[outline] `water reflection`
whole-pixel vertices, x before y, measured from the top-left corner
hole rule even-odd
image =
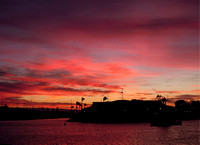
[[[66,127],[64,124],[65,119],[50,119],[46,120],[40,120],[18,121],[0,121],[0,143],[3,144],[88,144],[150,144],[198,144],[199,142],[198,138],[199,132],[199,120],[191,121],[184,121],[182,126],[158,127],[151,127],[149,123],[125,124],[96,124],[86,123],[70,122],[66,122]]]

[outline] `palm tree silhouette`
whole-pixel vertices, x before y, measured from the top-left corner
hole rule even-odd
[[[109,99],[105,96],[104,95],[103,102],[106,100],[107,100]]]
[[[82,108],[82,104],[81,103],[77,101],[76,104],[76,109],[77,111],[77,106],[79,106],[79,111],[81,106]]]
[[[165,97],[161,99],[161,102],[166,105],[167,99]]]
[[[158,94],[156,97],[158,100],[159,101],[162,96]]]
[[[86,102],[85,104],[84,102],[84,110],[86,105],[87,106]]]

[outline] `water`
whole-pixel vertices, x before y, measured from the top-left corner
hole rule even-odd
[[[138,145],[153,145],[157,144],[162,145],[173,144],[186,144],[184,145],[192,144],[196,145],[200,144],[199,135],[200,131],[199,124],[199,120],[187,121],[183,121],[182,126],[158,127],[151,127],[149,123],[125,124],[98,124],[86,123],[70,122],[66,122],[66,126],[64,126],[64,121],[67,119],[46,119],[44,120],[38,120],[16,121],[0,121],[0,144],[14,144],[27,145],[34,144],[32,145],[41,144],[84,144],[88,145],[92,144],[96,145],[101,144],[107,144]]]

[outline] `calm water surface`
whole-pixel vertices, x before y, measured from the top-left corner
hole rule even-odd
[[[0,121],[0,144],[24,144],[28,145],[33,144],[33,145],[40,144],[84,144],[88,145],[93,144],[107,144],[138,145],[153,145],[158,144],[162,145],[169,144],[183,144],[187,145],[192,144],[196,145],[200,144],[199,136],[200,132],[199,124],[199,120],[187,121],[183,121],[183,126],[157,127],[151,127],[149,123],[125,124],[97,124],[87,123],[67,122],[65,127],[63,122],[67,119],[46,119],[44,120],[38,120],[16,121]]]

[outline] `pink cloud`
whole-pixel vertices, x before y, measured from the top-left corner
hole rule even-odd
[[[71,1],[59,1],[59,3],[50,0],[48,3],[39,1],[23,1],[16,3],[3,2],[0,11],[2,14],[0,17],[1,22],[0,29],[0,76],[1,82],[0,91],[7,97],[16,95],[20,96],[31,95],[48,95],[52,97],[56,95],[61,96],[67,93],[68,96],[73,95],[86,95],[106,93],[111,94],[123,86],[129,88],[139,87],[144,86],[149,87],[154,84],[149,80],[159,81],[160,78],[167,79],[166,74],[171,74],[166,71],[179,71],[183,73],[180,78],[176,75],[172,78],[180,83],[186,78],[194,75],[198,72],[199,66],[199,45],[198,34],[199,26],[198,1],[188,1],[176,0],[172,2],[168,1],[132,1],[126,0],[125,2],[119,1],[87,1],[83,3]],[[186,91],[182,91],[175,86],[175,91],[158,91],[157,93],[179,94],[184,93],[199,93],[191,87]],[[143,89],[144,93],[138,93],[138,95],[152,96]],[[191,78],[188,84],[193,84]]]

